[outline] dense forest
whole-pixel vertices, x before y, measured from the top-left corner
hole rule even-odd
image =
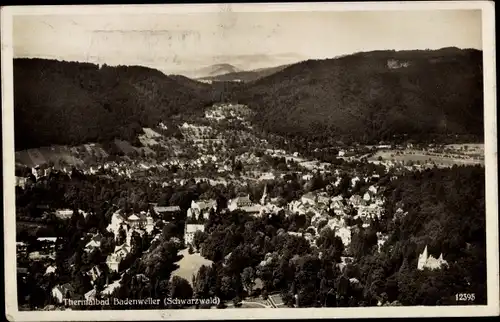
[[[172,116],[180,114],[203,113],[203,107],[212,105],[211,86],[182,77],[171,78],[156,70],[137,66],[100,67],[94,64],[38,59],[15,59],[14,64],[15,140],[16,150],[55,144],[75,145],[90,142],[107,142],[117,137],[131,141],[142,131],[141,127],[157,125],[161,121],[167,122]]]
[[[305,61],[288,67],[281,71],[243,86],[235,94],[239,103],[247,104],[256,111],[254,120],[262,129],[287,136],[307,137],[311,141],[333,141],[342,138],[347,141],[353,140],[369,143],[392,139],[394,135],[406,134],[411,137],[422,139],[434,134],[474,134],[482,141],[483,114],[482,52],[477,50],[461,50],[457,48],[446,48],[435,51],[379,51],[359,53],[334,59]]]
[[[237,102],[246,104],[256,112],[252,121],[260,131],[286,136],[289,141],[313,141],[328,145],[338,141],[372,143],[401,136],[420,140],[458,134],[482,140],[483,116],[482,52],[477,50],[462,50],[455,48],[446,48],[435,51],[380,51],[361,53],[325,60],[310,60],[273,70],[267,76],[248,83],[218,81],[211,84],[206,84],[181,76],[169,76],[150,68],[134,66],[98,66],[94,64],[38,59],[15,59],[14,67],[16,150],[54,144],[78,144],[91,141],[98,142],[109,141],[116,137],[132,141],[142,126],[155,126],[160,121],[167,123],[177,116],[189,117],[215,102]]]

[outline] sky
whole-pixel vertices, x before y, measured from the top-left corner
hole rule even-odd
[[[437,49],[450,46],[481,49],[481,10],[429,10],[425,11],[348,11],[248,12],[218,12],[183,14],[71,15],[33,15],[15,16],[13,21],[14,57],[37,57],[73,61],[82,61],[113,65],[121,64],[150,66],[168,73],[189,73],[216,63],[228,63],[245,70],[281,65],[308,59],[323,59],[363,51],[390,49],[400,50],[411,49]]]

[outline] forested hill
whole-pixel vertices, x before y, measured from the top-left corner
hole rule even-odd
[[[141,131],[141,127],[156,125],[160,120],[168,121],[170,116],[178,114],[202,113],[204,106],[211,105],[213,93],[210,86],[194,81],[169,77],[154,69],[136,66],[100,67],[94,64],[40,59],[14,59],[14,84],[15,140],[16,150],[53,144],[67,144],[72,145],[87,142],[96,142],[109,141],[116,137],[132,140]]]
[[[308,140],[335,141],[341,139],[368,142],[392,139],[394,135],[406,135],[419,139],[431,134],[474,134],[482,138],[483,119],[482,52],[477,50],[463,50],[456,48],[446,48],[435,51],[379,51],[359,53],[334,59],[306,61],[292,65],[279,72],[245,85],[237,92],[238,101],[248,105],[257,111],[255,123],[265,130],[291,136],[296,135]]]
[[[154,127],[159,121],[168,122],[174,114],[186,117],[193,113],[202,113],[204,107],[221,100],[246,104],[257,112],[253,121],[258,129],[300,139],[293,142],[312,142],[330,144],[336,141],[370,143],[392,139],[396,136],[420,140],[432,135],[467,134],[482,139],[483,119],[482,51],[462,49],[446,48],[435,51],[380,51],[361,53],[325,60],[310,60],[291,65],[270,75],[245,84],[219,82],[209,85],[181,76],[168,76],[154,69],[136,66],[100,67],[94,64],[40,59],[14,59],[15,150],[56,144],[74,145],[86,142],[103,142],[118,138],[133,141],[143,126]]]

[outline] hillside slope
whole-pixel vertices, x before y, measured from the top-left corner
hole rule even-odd
[[[14,59],[14,89],[15,140],[16,150],[55,144],[68,144],[73,145],[89,142],[111,141],[115,137],[131,140],[136,139],[136,134],[141,132],[143,126],[152,126],[177,114],[201,113],[204,106],[211,103],[211,86],[191,81],[187,82],[169,77],[154,69],[134,66],[102,67],[92,64],[39,59]]]
[[[380,51],[360,53],[329,60],[310,60],[289,66],[281,71],[241,87],[236,94],[239,102],[247,104],[258,112],[254,121],[263,129],[290,137],[295,136],[311,140],[335,141],[339,139],[372,142],[389,139],[406,133],[409,137],[422,138],[432,134],[459,134],[464,133],[482,136],[483,120],[482,53],[476,50],[462,50],[455,48],[446,48],[435,51]]]

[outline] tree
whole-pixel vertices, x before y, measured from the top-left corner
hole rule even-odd
[[[247,291],[248,294],[251,294],[254,286],[255,284],[254,279],[255,281],[255,272],[253,268],[251,267],[246,267],[241,274],[241,278],[243,285]]]
[[[142,251],[142,238],[138,232],[134,231],[133,231],[131,235],[130,241],[131,251],[132,252],[135,254],[140,254]]]
[[[227,198],[223,195],[218,195],[216,199],[217,207],[217,211],[219,212],[227,208],[228,204],[228,202]]]
[[[181,277],[177,276],[173,276],[173,277],[170,283],[170,297],[174,298],[185,299],[189,299],[193,297],[193,290],[191,286],[187,280]]]
[[[193,243],[195,247],[198,251],[200,250],[202,245],[206,239],[208,235],[203,231],[199,230],[195,232],[193,238]]]
[[[175,224],[171,223],[168,223],[163,227],[162,232],[162,238],[164,241],[168,241],[169,240],[173,237],[176,237],[177,234],[176,233],[177,228]]]
[[[118,231],[117,242],[118,245],[122,245],[126,240],[126,233],[122,226],[121,225]]]
[[[321,231],[320,236],[317,241],[318,246],[324,253],[331,254],[336,262],[340,262],[341,256],[344,250],[344,246],[342,240],[337,236],[333,230],[329,228],[326,228]]]

